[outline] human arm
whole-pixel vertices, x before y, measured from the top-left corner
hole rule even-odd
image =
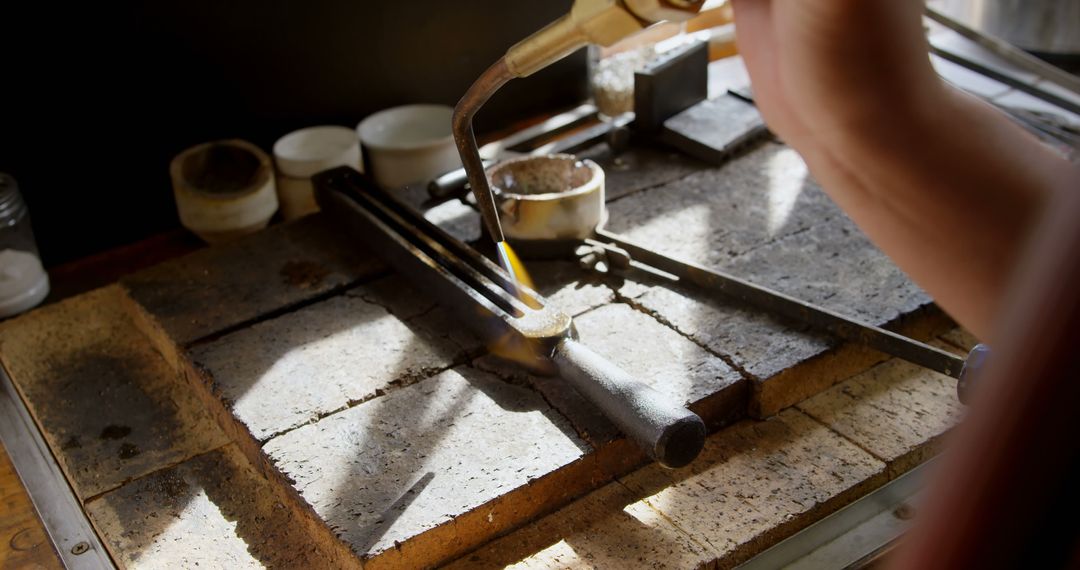
[[[922,1],[903,0],[734,0],[738,42],[752,79],[755,98],[770,128],[802,154],[815,178],[866,234],[955,318],[981,338],[987,338],[1023,246],[1050,193],[1080,187],[1078,168],[1048,149],[997,111],[943,83],[930,65],[922,24]]]

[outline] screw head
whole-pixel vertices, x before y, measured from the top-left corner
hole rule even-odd
[[[71,553],[75,555],[80,555],[86,552],[90,549],[90,545],[84,541],[76,544],[71,548]]]

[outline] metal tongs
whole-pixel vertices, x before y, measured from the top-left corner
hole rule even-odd
[[[977,344],[965,358],[886,329],[861,322],[817,305],[747,281],[733,275],[659,253],[598,227],[592,238],[579,242],[573,254],[583,268],[603,273],[612,273],[627,276],[646,276],[666,283],[687,286],[718,298],[744,303],[774,315],[804,324],[843,340],[862,345],[957,379],[957,395],[961,402],[967,402],[971,386],[971,378],[989,357],[990,349],[984,344]]]
[[[345,166],[315,176],[316,200],[323,211],[400,273],[419,284],[444,306],[455,312],[495,353],[539,373],[558,373],[651,457],[666,467],[682,467],[694,459],[703,448],[706,429],[701,418],[670,398],[632,376],[579,342],[570,316],[552,307],[536,292],[514,281],[502,268],[418,215],[415,211],[383,191],[363,175]]]

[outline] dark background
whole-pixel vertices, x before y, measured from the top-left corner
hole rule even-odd
[[[29,205],[44,264],[52,266],[179,227],[168,174],[169,159],[189,145],[220,138],[244,137],[269,151],[275,139],[293,129],[318,124],[340,124],[352,127],[367,114],[394,105],[422,102],[454,104],[471,82],[513,43],[565,12],[572,0],[535,2],[531,0],[450,2],[444,0],[384,1],[347,0],[175,0],[79,3],[17,2],[0,2],[0,41],[3,75],[0,85],[0,168],[16,177]],[[476,117],[479,132],[506,125],[507,121],[578,102],[586,96],[584,56],[580,54],[527,80],[511,81]]]

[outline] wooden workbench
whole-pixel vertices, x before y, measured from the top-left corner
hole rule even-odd
[[[533,377],[493,359],[435,304],[315,215],[224,246],[205,249],[126,276],[121,281],[0,324],[0,356],[114,559],[122,566],[416,567],[444,563],[470,568],[520,563],[524,567],[732,567],[936,454],[958,413],[952,380],[816,335],[745,309],[654,285],[584,276],[571,262],[529,263],[542,293],[573,316],[585,342],[700,412],[714,431],[700,460],[675,473],[648,464],[596,411],[555,379]],[[697,260],[877,324],[889,324],[960,353],[972,344],[824,197],[793,150],[766,140],[718,170],[657,149],[638,149],[606,164],[612,229],[662,250]],[[427,216],[464,239],[475,238],[479,225],[471,209],[451,202]]]

